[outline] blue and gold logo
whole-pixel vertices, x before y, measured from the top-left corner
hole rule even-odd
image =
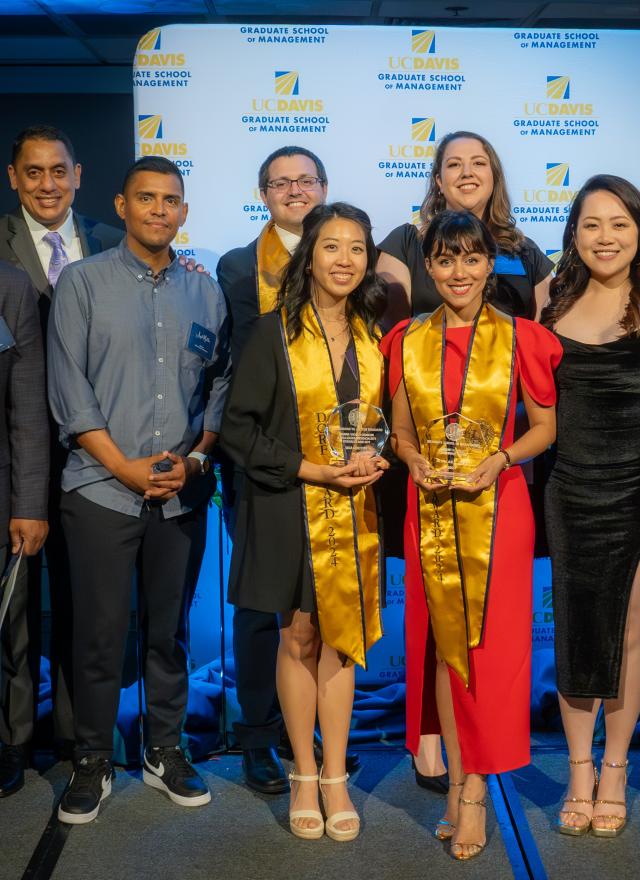
[[[422,117],[418,118],[412,118],[411,131],[411,137],[413,141],[425,142],[424,141],[434,142],[436,137],[435,119],[432,117],[425,118]]]
[[[137,48],[137,52],[150,52],[159,51],[161,48],[161,28],[157,28],[150,31],[140,38]]]
[[[297,71],[275,71],[275,91],[277,95],[299,95],[299,76]]]
[[[413,28],[411,32],[410,50],[412,54],[388,56],[387,69],[395,72],[378,72],[377,79],[384,83],[385,90],[412,91],[461,91],[465,80],[464,75],[454,72],[460,69],[459,57],[439,57],[436,52],[436,34],[433,30]]]
[[[162,115],[143,114],[138,116],[138,133],[140,138],[147,139],[162,139],[163,135]]]
[[[421,205],[412,205],[411,210],[411,223],[416,226],[420,226],[422,222],[421,215]]]
[[[140,142],[135,145],[140,156],[163,156],[172,160],[176,164],[183,176],[189,176],[190,172],[193,167],[193,161],[187,158],[188,148],[186,143],[169,142],[164,139],[165,129],[162,114],[139,114],[137,120],[137,131]]]
[[[563,252],[562,250],[551,249],[547,249],[545,252],[546,256],[551,260],[556,268],[562,256]]]
[[[435,54],[436,48],[435,32],[430,30],[420,29],[412,29],[411,48],[412,52],[418,54]]]
[[[569,184],[569,167],[568,163],[546,163],[546,181],[547,185],[552,186],[567,187]]]
[[[547,98],[562,100],[566,100],[570,98],[570,78],[566,76],[549,75],[545,78],[547,82],[546,93]]]

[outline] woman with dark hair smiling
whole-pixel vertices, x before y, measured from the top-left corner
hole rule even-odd
[[[640,712],[640,301],[640,192],[629,181],[610,175],[596,175],[583,184],[572,205],[563,239],[563,253],[541,321],[559,335],[565,354],[558,375],[559,396],[557,458],[547,488],[545,508],[552,563],[557,680],[563,723],[569,750],[570,782],[558,823],[562,834],[616,837],[626,825],[625,789],[628,747]],[[606,740],[599,782],[592,755],[594,725],[601,703],[604,707]]]
[[[445,210],[469,211],[485,222],[497,246],[493,267],[496,282],[492,300],[495,306],[508,314],[530,318],[538,316],[547,299],[553,264],[534,243],[518,230],[512,215],[504,171],[498,155],[489,141],[481,135],[467,131],[456,131],[445,135],[437,146],[427,192],[421,207],[419,227],[407,222],[391,231],[379,245],[378,271],[388,284],[388,305],[384,323],[390,325],[410,314],[415,315],[432,311],[440,305],[441,299],[433,279],[425,267],[423,241],[431,223]],[[415,776],[419,785],[438,791],[446,791],[446,776],[438,737],[433,735],[434,724],[421,729],[418,741],[407,740],[407,746],[414,755]]]
[[[436,838],[451,841],[453,857],[462,860],[479,855],[486,842],[486,774],[511,770],[529,763],[529,713],[534,522],[520,462],[546,449],[555,437],[555,391],[553,371],[561,356],[561,346],[549,331],[530,321],[505,315],[490,304],[494,286],[492,270],[496,246],[486,226],[473,213],[444,211],[431,221],[423,242],[426,267],[442,300],[437,311],[398,326],[382,341],[383,352],[390,357],[389,379],[393,403],[392,438],[397,455],[406,463],[411,477],[405,532],[407,627],[407,741],[416,744],[421,730],[437,715],[447,751],[450,780],[447,811],[435,830]],[[516,399],[522,395],[531,427],[514,442]]]
[[[376,253],[367,214],[345,203],[315,207],[304,219],[302,238],[284,275],[277,310],[260,319],[235,371],[221,428],[220,445],[248,475],[239,507],[229,582],[230,601],[236,605],[280,614],[280,638],[277,665],[278,696],[294,754],[290,820],[292,834],[313,840],[326,833],[337,841],[353,840],[359,832],[359,820],[346,789],[345,759],[354,692],[354,662],[364,665],[366,650],[382,636],[380,611],[383,582],[376,503],[371,487],[389,466],[380,456],[357,456],[344,465],[334,461],[324,432],[327,416],[337,405],[358,399],[379,407],[383,393],[383,359],[378,347],[377,321],[386,301],[375,271]],[[322,731],[324,763],[319,779],[312,747],[316,714]],[[317,806],[320,788],[327,816],[325,824]]]

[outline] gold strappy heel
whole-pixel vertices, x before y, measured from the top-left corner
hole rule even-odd
[[[443,818],[438,821],[433,835],[439,840],[443,841],[450,840],[453,835],[456,826],[452,824],[449,820]],[[462,787],[465,782],[453,782],[449,781],[449,787]]]
[[[560,810],[557,822],[560,833],[572,836],[581,836],[587,833],[591,827],[591,818],[584,813],[574,810]],[[566,797],[563,802],[563,807],[565,803],[586,804],[593,806],[598,784],[598,774],[595,765],[593,766],[594,778],[593,796],[591,799],[575,798],[570,798]],[[563,814],[583,817],[586,821],[585,824],[577,825],[567,824],[562,818]],[[574,766],[589,763],[593,763],[593,756],[588,759],[578,760],[573,760],[569,758],[569,764]]]
[[[593,817],[591,825],[591,831],[594,836],[611,838],[620,835],[627,823],[626,815],[624,817],[614,814],[601,814]],[[601,765],[613,768],[624,769],[625,773],[625,787],[627,783],[627,774],[628,760],[624,762],[610,762],[603,760]],[[593,819],[597,819],[616,820],[618,824],[612,827],[593,826]],[[596,799],[593,804],[605,804],[621,806],[626,808],[626,801],[620,802],[600,799]]]
[[[484,843],[472,842],[460,842],[452,843],[451,848],[451,855],[457,860],[469,860],[480,855],[486,846],[486,838]],[[471,800],[461,797],[459,799],[459,805],[479,806],[486,809],[486,793],[485,798],[478,800]],[[475,851],[469,852],[465,854],[459,849],[454,849],[463,847],[474,847]],[[485,792],[486,790],[486,782],[485,784]]]

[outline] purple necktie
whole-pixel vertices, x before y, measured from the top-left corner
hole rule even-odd
[[[48,269],[47,276],[50,284],[55,288],[57,282],[60,274],[63,268],[68,265],[69,261],[68,257],[64,249],[61,234],[55,231],[50,231],[43,236],[43,240],[47,242],[52,248],[52,252]]]

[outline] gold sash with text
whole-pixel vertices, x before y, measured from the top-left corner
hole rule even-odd
[[[490,578],[497,504],[497,481],[488,489],[472,495],[447,488],[433,492],[419,491],[420,553],[424,585],[438,654],[469,686],[469,650],[479,645],[482,637],[487,591]],[[483,305],[473,328],[458,412],[463,418],[488,421],[494,433],[487,455],[495,453],[501,444],[510,401],[515,350],[515,325],[513,319],[488,305]],[[446,329],[444,306],[431,314],[416,318],[408,327],[403,339],[403,378],[422,454],[428,458],[425,429],[430,422],[447,414],[443,378]],[[444,421],[439,428],[444,439]]]
[[[274,221],[270,220],[259,236],[257,243],[257,290],[259,315],[275,310],[278,295],[284,271],[290,260],[290,254],[283,244],[275,227]]]
[[[320,631],[323,642],[359,665],[366,667],[366,651],[382,636],[379,532],[375,498],[371,486],[354,490],[303,483],[303,498],[311,565]],[[282,311],[282,336],[291,372],[301,450],[307,461],[328,466],[332,460],[324,430],[328,413],[339,404],[328,345],[313,308],[307,304],[302,315],[303,330],[292,343],[287,340],[285,315]],[[365,324],[359,317],[352,317],[351,324],[359,372],[360,400],[380,407],[383,393],[383,359],[376,342],[370,337]]]

